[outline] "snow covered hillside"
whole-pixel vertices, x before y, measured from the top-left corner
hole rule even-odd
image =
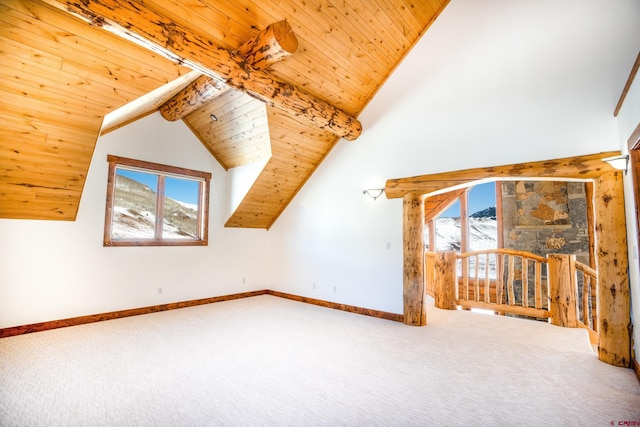
[[[469,251],[497,248],[497,222],[495,217],[472,217],[469,218]],[[460,218],[440,218],[436,220],[436,250],[447,251],[459,251],[461,245]]]
[[[116,187],[112,229],[112,237],[120,239],[139,238],[148,239],[154,237],[155,229],[155,206],[157,195],[152,189],[145,185],[121,175],[116,176]],[[197,238],[197,206],[177,201],[170,198],[165,198],[164,205],[163,238],[167,239],[192,239]]]

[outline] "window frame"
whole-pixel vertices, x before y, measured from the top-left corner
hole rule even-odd
[[[209,198],[211,173],[173,166],[116,156],[108,154],[107,159],[109,164],[107,188],[103,246],[107,247],[130,246],[208,246]],[[159,231],[161,234],[163,219],[163,203],[156,202],[156,218],[155,237],[151,239],[113,239],[112,234],[112,225],[114,214],[116,171],[118,167],[153,174],[159,177],[170,177],[199,180],[198,229],[198,239],[183,239],[157,238]],[[157,201],[164,201],[164,178],[158,178]]]

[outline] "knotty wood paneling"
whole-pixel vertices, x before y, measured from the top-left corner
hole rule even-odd
[[[271,141],[272,156],[258,177],[251,189],[225,224],[227,227],[270,228],[288,204],[317,167],[336,142],[338,138],[330,132],[310,128],[278,110],[268,107],[267,109]]]
[[[148,92],[184,74],[187,70],[117,37],[86,24],[40,2],[31,0],[4,0],[0,6],[0,129],[0,218],[13,218],[74,220],[76,215],[88,168],[104,115]]]
[[[287,19],[298,39],[299,47],[294,54],[271,67],[270,72],[276,77],[288,82],[350,114],[358,115],[388,76],[445,5],[447,1],[419,2],[392,0],[337,2],[320,0],[302,1],[297,0],[217,2],[209,0],[180,2],[146,1],[148,7],[210,40],[218,46],[233,50],[273,22]],[[301,125],[294,120],[270,114],[268,126],[265,126],[265,115],[257,108],[252,110],[239,99],[248,97],[232,90],[184,119],[187,124],[226,170],[269,156],[269,161],[243,201],[227,222],[227,226],[269,228],[336,142],[336,138],[324,132]],[[219,118],[219,122],[211,122],[209,116],[213,113]]]
[[[0,207],[0,217],[25,218],[74,219],[94,145],[104,116],[130,102],[128,109],[106,125],[105,132],[150,113],[169,92],[157,92],[160,86],[174,92],[178,84],[166,85],[188,70],[38,0],[5,0],[0,5],[0,89],[1,127],[7,131],[0,141],[0,153],[21,152],[4,157],[0,169],[0,196],[9,194]],[[449,0],[357,0],[346,2],[326,0],[242,0],[227,2],[209,0],[144,0],[145,7],[216,46],[233,51],[270,24],[287,19],[298,40],[298,51],[268,69],[272,76],[314,97],[357,117],[389,75],[447,4]],[[260,102],[232,89],[185,118],[185,122],[225,169],[268,158],[267,166],[229,221],[229,226],[269,228],[338,140],[335,136],[289,117],[280,117]],[[139,97],[155,90],[155,94],[146,102]],[[24,135],[29,147],[19,147],[18,142]],[[218,122],[211,122],[210,114],[218,116]],[[47,169],[46,177],[37,172]]]
[[[423,221],[427,224],[451,205],[457,199],[463,195],[466,189],[459,189],[461,190],[456,190],[446,193],[432,196],[425,198],[424,203],[425,220]]]
[[[245,1],[221,3],[208,0],[202,2],[214,9],[191,23],[204,33],[208,25],[219,20],[214,16],[218,12],[229,18],[229,27],[219,26],[208,33],[225,35],[217,40],[219,45],[232,50],[273,22],[287,18],[298,40],[298,49],[294,54],[271,67],[270,72],[276,77],[294,84],[309,93],[355,116],[360,113],[381,85],[446,4],[448,1],[416,2],[401,0],[388,0],[338,2],[322,0]],[[268,109],[271,157],[249,192],[225,225],[234,227],[269,228],[303,185],[337,141],[334,136],[299,124],[293,119],[282,116]],[[249,151],[254,145],[247,143],[247,156],[235,156],[233,161],[247,163],[256,159],[257,153]],[[209,135],[203,136],[200,130],[191,125],[206,145],[213,144]],[[236,144],[229,144],[228,155],[237,154],[241,148]],[[201,116],[208,117],[208,111],[217,114],[214,105],[209,104]],[[164,10],[178,18],[179,10]],[[223,166],[232,167],[229,159],[224,159]],[[214,152],[221,153],[223,148],[219,147]]]
[[[187,116],[183,120],[224,168],[227,169],[243,165],[269,156],[271,152],[268,121],[265,104],[243,93],[233,90],[229,90],[220,96],[212,100],[206,107],[195,111]],[[215,114],[217,121],[213,121],[209,115]]]

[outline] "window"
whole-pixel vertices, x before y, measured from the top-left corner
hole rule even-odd
[[[208,245],[208,199],[211,174],[187,169],[109,155],[107,159],[109,163],[109,170],[104,233],[104,246],[155,246]]]
[[[498,218],[496,210],[497,198],[496,182],[489,182],[470,187],[464,194],[457,196],[453,192],[448,205],[436,216],[430,219],[425,228],[425,234],[426,248],[433,248],[437,251],[451,251],[464,252],[498,248],[500,246]]]
[[[461,248],[461,235],[460,212],[460,201],[456,200],[449,208],[435,219],[435,251],[456,251],[460,252]]]
[[[496,206],[497,202],[496,189],[497,182],[489,182],[472,187],[468,193],[468,221],[469,251],[475,251],[498,248],[499,244],[498,239],[498,230]]]

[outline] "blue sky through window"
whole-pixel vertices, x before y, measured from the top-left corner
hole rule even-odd
[[[468,199],[468,213],[471,215],[486,208],[496,206],[495,182],[491,182],[487,183],[481,184],[473,187],[470,191]],[[457,201],[447,209],[440,217],[459,217],[460,213],[459,205],[459,201]]]
[[[199,186],[199,181],[194,180],[177,178],[168,176],[165,180],[165,195],[175,200],[195,205],[198,204]],[[119,168],[117,168],[117,174],[134,180],[148,186],[155,192],[157,191],[157,175],[155,174]]]
[[[166,196],[175,200],[196,205],[198,204],[199,186],[199,181],[170,177],[166,177],[165,182],[165,194]]]

